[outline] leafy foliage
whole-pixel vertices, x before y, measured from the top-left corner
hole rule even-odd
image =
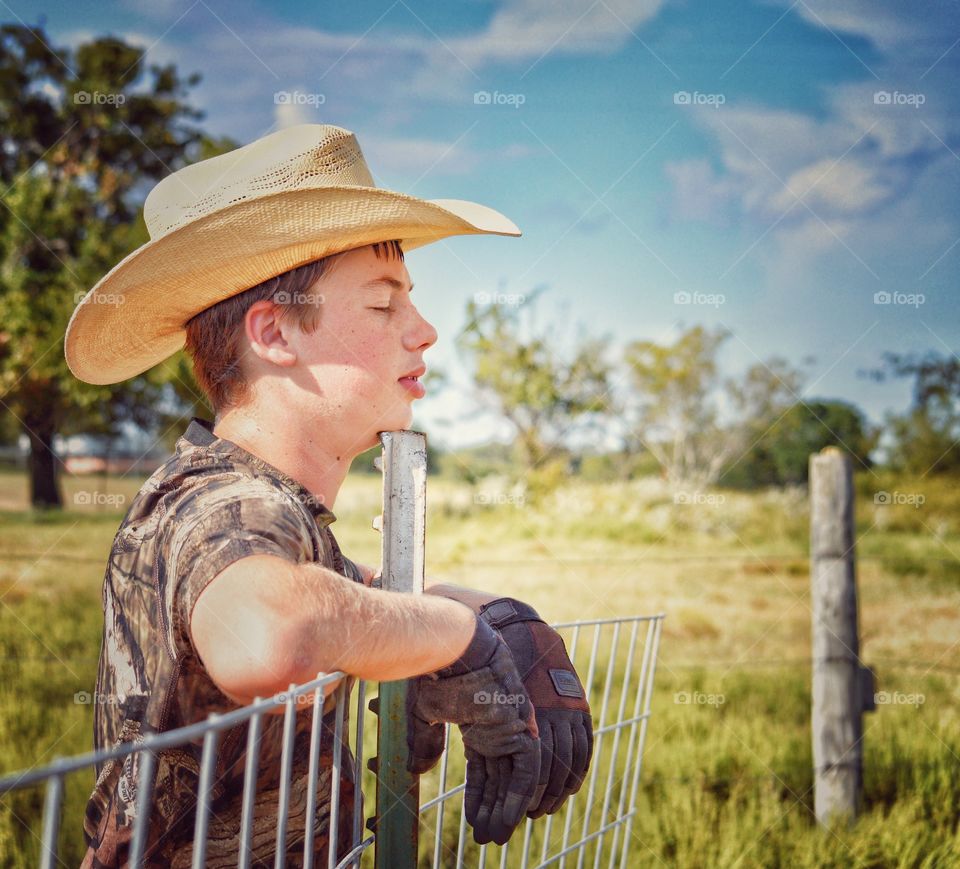
[[[827,446],[838,446],[851,455],[857,469],[871,468],[870,454],[876,444],[879,431],[869,427],[861,411],[853,405],[842,401],[811,400],[795,403],[784,412],[758,422],[762,432],[741,460],[732,465],[720,480],[726,484],[746,487],[795,485],[808,483],[809,457]]]
[[[7,24],[0,28],[0,180],[5,190],[0,223],[0,411],[13,417],[31,440],[31,502],[36,506],[61,506],[52,441],[56,433],[118,434],[124,422],[153,428],[203,401],[184,365],[176,361],[123,384],[97,387],[78,382],[67,369],[63,354],[63,333],[76,302],[103,274],[148,237],[137,217],[147,185],[193,157],[225,145],[205,138],[194,122],[202,116],[183,101],[189,88],[200,80],[196,74],[183,80],[172,65],[146,67],[143,50],[112,37],[95,38],[72,51],[52,45],[44,29]]]
[[[718,482],[725,468],[752,454],[758,439],[768,424],[794,402],[803,384],[803,374],[779,356],[752,365],[740,379],[722,379],[717,356],[731,334],[722,328],[712,331],[696,325],[680,335],[672,345],[646,341],[634,341],[625,348],[624,358],[630,378],[634,436],[658,459],[664,476],[673,483],[700,487]],[[733,418],[724,421],[720,412],[725,407]]]
[[[550,336],[546,331],[524,334],[520,309],[498,304],[482,305],[471,299],[467,307],[467,322],[458,337],[459,346],[475,361],[475,380],[481,391],[516,429],[518,457],[530,483],[538,476],[549,486],[549,481],[566,472],[565,439],[575,428],[588,426],[613,408],[610,393],[610,367],[604,358],[604,341],[598,338],[582,339],[566,357],[551,346]],[[535,296],[527,300],[527,306],[533,304]]]
[[[902,415],[889,414],[886,422],[891,436],[888,464],[894,469],[924,476],[930,473],[941,474],[960,471],[960,358],[930,352],[922,357],[889,353],[884,356],[884,367],[869,373],[873,379],[883,381],[889,378],[913,377],[914,383],[911,407]]]

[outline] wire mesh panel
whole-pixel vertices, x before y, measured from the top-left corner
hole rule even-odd
[[[284,867],[288,853],[297,853],[297,866],[322,867],[371,866],[374,837],[364,829],[364,815],[374,812],[376,776],[364,763],[376,752],[376,729],[365,724],[369,686],[360,680],[348,696],[343,674],[334,672],[270,698],[198,723],[103,751],[62,759],[47,766],[0,778],[0,796],[27,788],[46,787],[41,830],[34,833],[40,846],[40,866],[62,866],[58,845],[65,835],[79,834],[81,818],[61,819],[65,779],[72,775],[90,775],[98,763],[135,756],[138,764],[136,804],[128,866],[150,865],[150,818],[158,756],[164,751],[203,740],[194,825],[192,866],[205,867],[218,747],[225,731],[247,722],[242,804],[236,859],[238,867],[250,867],[263,853],[252,846],[258,759],[264,715],[283,709],[284,732],[280,785],[272,847],[274,866]],[[594,750],[591,766],[581,789],[556,814],[525,822],[504,847],[475,845],[463,815],[464,755],[457,728],[447,728],[447,747],[437,768],[421,778],[419,865],[437,867],[484,866],[630,866],[631,836],[663,614],[556,624],[586,690],[594,720]],[[352,837],[349,850],[316,857],[314,825],[307,823],[301,832],[290,825],[291,775],[296,716],[306,703],[312,707],[306,819],[316,816],[318,801],[318,764],[323,739],[332,739],[333,761],[328,827],[333,842],[341,822],[340,778],[346,764],[354,764],[357,793],[349,823]],[[323,688],[338,681],[334,732],[323,735]],[[353,720],[349,735],[345,723]]]
[[[447,747],[438,768],[421,778],[420,837],[420,865],[436,867],[487,866],[496,867],[575,866],[610,867],[631,865],[632,821],[637,808],[637,798],[663,614],[554,624],[565,640],[570,657],[581,676],[591,708],[594,725],[594,750],[590,768],[579,792],[569,798],[556,814],[526,821],[505,846],[475,844],[463,814],[464,773],[465,767],[457,728],[447,728]]]
[[[137,766],[135,814],[126,866],[158,865],[155,854],[151,860],[150,821],[158,756],[167,751],[203,741],[193,833],[192,867],[207,866],[208,839],[215,781],[218,744],[224,731],[248,723],[239,834],[236,840],[236,866],[249,867],[269,850],[275,867],[283,867],[294,854],[302,867],[341,867],[356,865],[363,851],[373,843],[373,836],[363,839],[362,806],[357,798],[350,823],[352,839],[348,854],[336,854],[337,831],[341,829],[339,790],[343,765],[353,763],[345,731],[347,687],[343,672],[325,675],[275,696],[220,715],[213,715],[201,722],[105,750],[57,760],[48,766],[9,775],[0,779],[0,796],[45,784],[46,791],[41,832],[34,832],[40,843],[39,865],[46,867],[65,865],[58,854],[64,835],[80,835],[82,818],[68,818],[62,829],[61,810],[65,779],[69,776],[86,776],[89,782],[97,764],[132,759]],[[332,784],[327,827],[333,848],[319,856],[315,847],[316,823],[305,822],[302,831],[290,823],[291,783],[296,716],[307,705],[312,707],[305,819],[317,818],[320,749],[324,740],[332,740]],[[258,756],[264,715],[283,711],[283,742],[275,835],[268,847],[253,842]],[[362,755],[365,685],[361,682],[356,687],[355,740]],[[324,734],[324,688],[336,684],[333,733]]]

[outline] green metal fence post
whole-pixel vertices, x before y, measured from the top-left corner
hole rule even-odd
[[[425,434],[411,431],[381,432],[383,484],[382,551],[382,581],[384,590],[419,594],[423,592],[426,504],[426,481],[427,459]],[[378,746],[375,767],[377,774],[375,864],[378,869],[413,869],[417,865],[419,813],[419,778],[407,772],[406,681],[380,683],[378,710]]]

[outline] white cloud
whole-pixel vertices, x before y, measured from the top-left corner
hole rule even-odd
[[[939,82],[932,80],[921,84],[894,84],[888,81],[883,87],[874,82],[863,82],[838,86],[832,89],[827,97],[828,108],[835,117],[842,119],[854,130],[870,130],[870,138],[878,149],[878,156],[883,159],[908,157],[912,154],[937,151],[942,147],[931,134],[928,126],[942,138],[949,137],[957,128],[951,107],[956,101],[955,96]],[[876,94],[891,93],[921,94],[924,104],[916,108],[906,105],[879,106],[875,100]]]
[[[960,27],[960,10],[955,3],[944,3],[937,0],[916,0],[908,5],[899,0],[846,0],[842,4],[831,0],[805,0],[799,4],[791,0],[774,0],[776,5],[788,6],[804,19],[815,26],[834,31],[840,35],[853,35],[866,38],[883,51],[915,47],[920,43],[947,40],[947,45],[954,40]]]
[[[709,222],[722,225],[728,222],[727,211],[735,196],[736,186],[732,179],[720,177],[707,159],[693,159],[682,161],[669,161],[664,166],[664,172],[673,185],[671,215],[674,219]]]
[[[707,132],[723,174],[715,178],[693,165],[667,172],[673,182],[674,210],[693,215],[691,186],[702,183],[706,200],[731,192],[743,218],[766,226],[794,206],[775,232],[790,232],[795,224],[834,219],[869,224],[879,209],[894,207],[927,168],[958,147],[960,113],[952,73],[960,62],[960,48],[950,51],[960,27],[960,5],[924,0],[906,7],[897,0],[852,0],[841,5],[825,0],[769,0],[776,5],[785,6],[811,24],[837,35],[864,63],[861,80],[824,87],[822,111],[816,114],[772,106],[727,103],[720,111],[705,109],[694,116],[698,125]],[[819,238],[823,226],[799,233],[805,239]],[[864,52],[851,37],[869,40],[872,50]],[[817,217],[795,201],[800,195]],[[884,95],[893,95],[893,101],[883,103]]]
[[[496,11],[486,27],[468,35],[438,39],[428,32],[419,43],[422,63],[409,81],[409,87],[419,95],[452,102],[463,99],[465,89],[475,90],[486,83],[485,75],[494,67],[510,67],[522,77],[553,55],[612,55],[633,40],[641,26],[656,16],[663,4],[663,0],[598,0],[592,3],[578,0],[509,0]],[[518,80],[515,87],[520,90],[523,84]]]
[[[849,157],[837,164],[834,159],[826,158],[805,166],[787,177],[787,186],[774,196],[770,204],[774,209],[787,210],[799,197],[815,211],[830,215],[856,213],[871,209],[892,194],[891,186],[881,181],[881,173],[860,161]]]
[[[505,160],[520,159],[536,152],[533,148],[519,143],[510,144],[481,152],[472,147],[466,138],[451,141],[426,138],[369,136],[364,137],[363,148],[370,165],[383,172],[408,174],[453,175],[469,174],[483,163],[495,163]]]
[[[960,63],[960,45],[949,51],[960,29],[960,6],[952,4],[949,12],[938,3],[936,13],[886,1],[837,4],[807,0],[795,8],[811,24],[834,31],[869,67],[859,71],[859,80],[824,86],[817,111],[729,101],[718,110],[706,109],[692,116],[706,136],[710,157],[665,165],[665,175],[671,183],[671,213],[683,218],[723,224],[724,218],[739,223],[736,242],[718,268],[718,278],[727,288],[756,278],[766,288],[754,305],[756,322],[779,322],[787,310],[792,323],[818,323],[815,339],[840,354],[873,323],[872,293],[881,289],[926,293],[929,299],[946,298],[953,287],[959,247],[951,248],[960,232],[956,207],[957,156],[960,152],[960,105],[954,84]],[[882,101],[877,92],[906,95],[910,102]],[[874,342],[891,321],[882,318]],[[849,61],[853,60],[839,44],[835,47]],[[868,49],[851,35],[870,41]]]
[[[763,221],[777,218],[794,205],[784,224],[812,218],[808,210],[796,203],[798,196],[823,219],[871,214],[878,206],[891,203],[907,188],[920,169],[947,152],[937,135],[947,143],[958,128],[950,109],[943,101],[930,99],[920,108],[875,104],[873,84],[858,84],[838,88],[827,97],[829,112],[822,118],[795,111],[751,105],[728,104],[722,111],[705,111],[697,115],[697,123],[708,132],[724,172],[717,177],[703,161],[669,165],[666,171],[673,184],[674,210],[696,219],[698,206],[708,220],[718,204],[732,197],[745,218]]]
[[[302,124],[314,123],[318,121],[315,107],[301,103],[280,103],[275,105],[274,118],[276,129],[281,129]]]
[[[175,64],[179,66],[183,59],[174,42],[140,31],[129,30],[110,33],[110,35],[123,41],[132,46],[147,50],[147,60],[149,64]],[[56,46],[62,45],[74,50],[83,44],[105,37],[107,34],[101,31],[97,32],[86,28],[77,28],[62,32],[54,32],[52,40]],[[192,69],[179,68],[180,74],[187,75]]]
[[[663,0],[602,0],[589,4],[583,0],[515,0],[504,4],[496,13],[485,30],[477,34],[450,41],[451,46],[463,59],[468,66],[475,67],[498,61],[535,62],[548,52],[567,54],[612,54],[632,39],[634,30],[655,16],[663,5]]]
[[[156,23],[161,39],[144,32],[121,34],[136,44],[150,47],[148,61],[174,62],[184,75],[198,70],[203,77],[192,101],[208,113],[208,126],[246,138],[259,132],[267,115],[280,123],[295,122],[294,118],[337,121],[374,111],[379,116],[391,115],[390,107],[413,102],[421,107],[427,102],[465,103],[483,86],[494,67],[510,63],[525,71],[550,55],[613,54],[632,40],[637,29],[657,14],[665,0],[509,0],[496,8],[488,22],[473,32],[454,36],[432,32],[430,21],[421,21],[415,8],[399,4],[379,23],[373,15],[368,25],[350,34],[279,22],[264,12],[249,10],[241,22],[221,9],[216,15],[206,5],[177,0],[162,0],[160,10],[154,9],[144,19]],[[273,93],[305,81],[310,91],[324,91],[326,99],[317,118],[307,111],[274,110]],[[71,45],[95,35],[88,30],[74,30],[64,36]],[[404,122],[402,110],[391,112],[395,122]]]

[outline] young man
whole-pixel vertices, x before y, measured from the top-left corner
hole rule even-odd
[[[371,586],[375,571],[344,558],[330,529],[333,505],[353,458],[378,443],[378,432],[409,427],[412,402],[423,395],[424,354],[438,336],[414,306],[403,251],[455,234],[520,234],[512,222],[491,209],[461,201],[428,202],[375,187],[353,134],[335,127],[304,124],[171,174],[152,191],[143,209],[152,240],[120,263],[80,303],[68,327],[65,352],[70,369],[82,380],[105,385],[143,372],[186,345],[198,381],[216,412],[214,424],[194,418],[169,461],[142,486],[116,536],[104,582],[105,623],[95,707],[95,747],[101,749],[188,724],[338,669],[363,679],[390,680],[412,677],[409,769],[423,773],[442,753],[443,721],[461,724],[467,758],[466,812],[478,841],[505,841],[522,818],[555,811],[583,780],[592,747],[589,708],[561,641],[525,603],[444,585],[432,585],[429,596],[386,594]],[[190,865],[200,743],[159,753],[148,839],[148,865]],[[139,762],[133,757],[101,765],[86,816],[87,866],[122,866],[127,856],[135,811]],[[237,864],[247,727],[223,733],[218,748],[206,865]],[[273,862],[283,719],[270,715],[264,722],[258,765],[253,841],[253,862]],[[317,856],[348,851],[356,769],[348,756],[342,766],[340,831],[327,830],[331,789],[332,698],[327,698],[314,829]],[[289,865],[296,865],[303,849],[311,710],[297,713],[287,845]],[[524,704],[483,704],[477,696],[523,696]]]

